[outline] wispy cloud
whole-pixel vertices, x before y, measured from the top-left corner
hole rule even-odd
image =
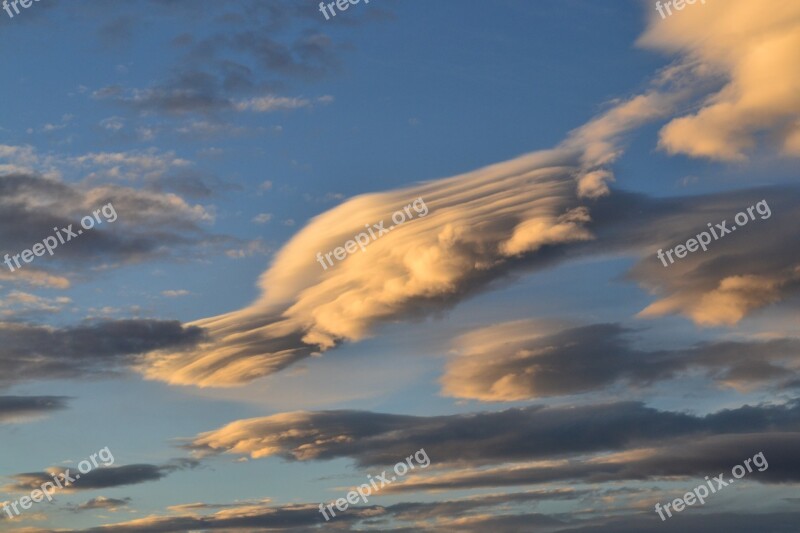
[[[46,416],[56,411],[66,409],[68,398],[57,396],[0,396],[0,424],[7,423],[23,422]]]

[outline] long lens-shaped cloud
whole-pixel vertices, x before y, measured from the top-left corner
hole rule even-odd
[[[191,353],[162,351],[150,354],[140,369],[145,376],[177,384],[205,386],[232,386],[274,373],[302,359],[334,347],[342,341],[363,339],[380,323],[426,314],[452,305],[512,271],[546,265],[570,252],[568,245],[593,239],[588,227],[592,203],[609,193],[607,182],[614,178],[604,167],[618,156],[617,136],[642,123],[667,114],[683,95],[680,90],[670,95],[654,91],[620,103],[572,133],[558,148],[526,155],[465,174],[389,192],[360,195],[315,218],[284,246],[260,280],[261,298],[244,309],[191,323],[208,330],[208,341]],[[370,230],[382,220],[391,231],[371,241],[369,246],[324,269],[315,258]],[[398,226],[391,215],[416,201],[426,209],[411,210],[412,219]]]
[[[232,384],[269,374],[315,352],[335,346],[339,341],[363,339],[375,324],[442,307],[460,299],[534,256],[543,260],[558,253],[559,245],[593,238],[584,225],[590,220],[589,211],[578,198],[576,178],[583,173],[576,152],[557,150],[532,154],[470,173],[401,190],[356,197],[310,221],[279,253],[271,267],[261,278],[262,297],[246,309],[193,323],[208,330],[211,340],[188,359],[185,354],[152,355],[146,375],[178,383],[209,385]],[[367,246],[324,270],[314,256],[328,252],[383,220],[388,231],[392,213],[420,198],[429,211],[425,217],[412,210],[415,218],[390,230]]]

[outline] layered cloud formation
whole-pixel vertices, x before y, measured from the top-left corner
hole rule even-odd
[[[322,460],[347,457],[361,466],[390,465],[409,451],[424,447],[436,468],[446,464],[484,465],[527,460],[545,460],[565,457],[569,455],[628,450],[650,443],[654,445],[669,439],[707,434],[726,434],[800,430],[800,408],[799,404],[752,407],[725,410],[702,417],[653,409],[636,402],[620,402],[611,404],[553,407],[535,406],[492,412],[427,417],[396,415],[358,411],[294,412],[238,421],[195,437],[187,446],[200,455],[226,453],[254,457],[279,456],[292,461]]]
[[[261,278],[262,297],[246,309],[192,323],[209,331],[210,342],[192,356],[168,354],[151,356],[145,375],[178,384],[231,385],[270,374],[318,351],[334,347],[339,341],[363,339],[378,324],[454,303],[535,256],[540,265],[557,256],[560,245],[590,239],[588,210],[582,205],[575,184],[588,172],[581,169],[575,153],[559,150],[529,155],[467,174],[398,191],[356,197],[310,221],[278,254],[272,266]],[[331,250],[378,221],[389,221],[392,213],[420,197],[428,207],[429,215],[404,224],[373,242],[364,253],[358,252],[324,271],[315,260],[316,252]]]
[[[568,253],[568,245],[594,239],[587,226],[591,220],[589,206],[610,192],[611,172],[603,168],[618,156],[617,138],[635,126],[667,113],[677,98],[654,91],[625,101],[573,132],[559,148],[530,154],[472,172],[395,191],[358,196],[313,219],[282,248],[260,282],[262,297],[245,309],[191,323],[208,331],[210,341],[194,354],[153,353],[141,370],[147,377],[177,384],[207,386],[231,386],[274,373],[300,360],[333,347],[342,341],[363,339],[379,324],[448,307],[512,272],[545,266]],[[366,252],[354,254],[331,268],[323,271],[315,259],[317,252],[330,250],[383,220],[388,230],[392,213],[418,199],[424,202],[429,213],[372,242]]]

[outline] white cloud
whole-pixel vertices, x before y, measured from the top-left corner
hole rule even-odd
[[[261,113],[312,107],[315,103],[324,104],[328,104],[333,101],[333,97],[328,95],[320,97],[315,100],[299,97],[283,97],[272,95],[240,100],[234,103],[234,108],[239,111],[252,111]]]
[[[268,213],[262,213],[255,216],[252,220],[253,222],[259,224],[266,224],[272,219],[273,215]]]
[[[189,291],[181,289],[177,290],[165,290],[160,293],[166,297],[172,298],[186,296],[191,294]]]

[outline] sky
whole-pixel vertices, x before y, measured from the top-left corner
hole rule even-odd
[[[24,0],[0,5],[0,70],[3,74],[0,142],[0,530],[25,532],[364,531],[597,533],[602,532],[796,531],[800,440],[800,258],[796,228],[800,219],[800,3],[739,0],[693,2],[524,0],[376,0],[324,5],[304,0]],[[689,496],[706,485],[715,488],[702,504]],[[67,486],[41,492],[55,478]]]

